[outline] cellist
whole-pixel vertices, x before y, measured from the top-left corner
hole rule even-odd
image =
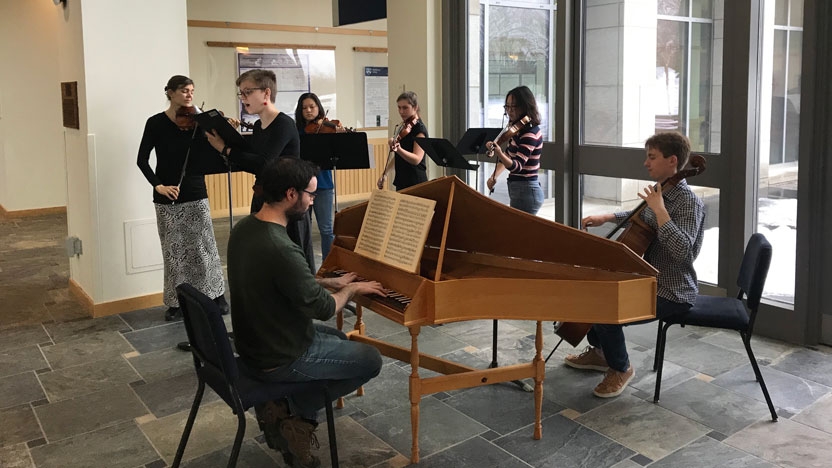
[[[657,233],[644,254],[644,259],[658,270],[657,285],[656,318],[661,319],[672,315],[685,313],[693,306],[698,292],[697,276],[693,264],[699,253],[703,239],[705,210],[703,202],[691,189],[684,178],[669,188],[662,189],[662,182],[672,177],[687,164],[690,154],[690,143],[686,136],[673,132],[655,134],[645,142],[646,156],[644,163],[650,178],[659,183],[654,186],[648,186],[638,196],[647,204],[638,217]],[[587,336],[590,345],[580,354],[567,355],[564,364],[576,368],[605,372],[605,378],[593,389],[597,397],[608,398],[620,395],[635,375],[634,369],[629,360],[622,325],[597,324],[592,326]],[[587,216],[581,222],[582,228],[626,219],[630,212],[618,212],[602,215]]]

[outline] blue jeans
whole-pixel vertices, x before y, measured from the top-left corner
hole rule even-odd
[[[626,372],[630,366],[628,353],[626,348],[623,330],[624,325],[594,324],[587,336],[590,345],[602,350],[610,368],[620,372]],[[657,296],[656,311],[656,318],[627,324],[631,325],[647,323],[673,315],[685,313],[691,308],[691,304],[674,302]]]
[[[508,180],[508,190],[511,207],[531,214],[536,215],[543,203],[544,197],[542,189],[537,180]]]
[[[379,351],[370,345],[348,340],[345,334],[338,330],[315,322],[315,334],[312,343],[303,355],[290,364],[270,371],[248,371],[256,378],[263,381],[286,382],[301,382],[315,380],[331,380],[329,387],[330,397],[334,399],[347,395],[378,375],[381,369],[382,361]],[[317,393],[294,395],[289,399],[290,412],[310,420],[317,420],[317,411],[324,407],[323,395]]]
[[[317,223],[321,238],[321,244],[322,260],[326,258],[329,252],[334,239],[333,228],[333,211],[334,189],[319,189],[315,192],[317,193],[313,206],[314,215]]]

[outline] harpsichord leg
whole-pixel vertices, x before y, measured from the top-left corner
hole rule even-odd
[[[545,378],[545,363],[542,358],[543,340],[542,322],[537,320],[536,329],[536,334],[535,343],[536,353],[534,358],[535,372],[535,378],[534,395],[535,403],[535,422],[533,439],[538,440],[542,438],[542,411],[543,389],[543,382]]]
[[[411,337],[411,354],[410,358],[411,372],[409,379],[409,384],[411,407],[412,442],[411,455],[411,463],[418,463],[419,459],[419,420],[420,412],[419,407],[421,396],[421,380],[418,372],[419,364],[418,336],[420,332],[420,326],[411,326],[409,330]]]

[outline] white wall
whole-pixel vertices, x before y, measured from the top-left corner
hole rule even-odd
[[[4,0],[0,2],[0,65],[0,204],[7,210],[12,211],[61,206],[66,205],[65,163],[64,159],[58,61],[58,19],[56,14],[62,11],[50,1]]]

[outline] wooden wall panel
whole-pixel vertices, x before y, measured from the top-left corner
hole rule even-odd
[[[371,139],[367,142],[372,145],[375,168],[371,169],[351,170],[342,170],[337,172],[336,179],[337,194],[340,200],[349,201],[369,198],[370,193],[375,187],[387,160],[389,149],[385,139]],[[205,177],[212,217],[223,217],[228,215],[228,191],[227,174],[212,174]],[[232,207],[235,215],[249,213],[252,192],[255,176],[244,172],[233,172],[232,177]]]

